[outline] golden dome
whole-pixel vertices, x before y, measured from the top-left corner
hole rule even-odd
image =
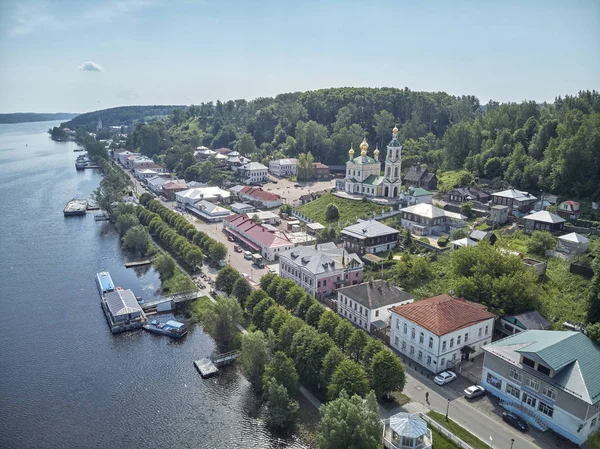
[[[397,126],[396,124],[392,131],[394,135],[397,135],[399,131],[397,127]]]
[[[379,155],[380,152],[378,148],[378,145],[376,145],[376,150],[375,148],[374,154],[375,156]]]
[[[349,152],[348,152],[351,157],[353,156],[355,152],[353,148],[353,144],[351,144],[351,148],[350,148]]]
[[[365,156],[367,153],[368,147],[369,147],[365,137],[360,145],[361,152],[361,156]]]

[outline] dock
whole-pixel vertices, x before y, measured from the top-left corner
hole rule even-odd
[[[240,355],[242,351],[233,351],[225,353],[218,354],[210,358],[206,358],[194,361],[194,365],[199,372],[202,378],[205,379],[210,377],[218,373],[220,367],[225,366],[234,362]]]
[[[139,260],[128,262],[125,263],[125,267],[128,268],[142,266],[151,264],[153,261],[152,257],[147,259]]]
[[[63,211],[64,215],[67,216],[81,215],[85,215],[88,205],[87,200],[72,199],[72,200],[68,202]]]
[[[153,309],[160,309],[163,311],[171,310],[176,304],[197,299],[204,295],[203,291],[198,290],[198,291],[186,293],[177,294],[172,296],[161,298],[157,300],[146,302],[143,304],[141,304],[143,310],[145,311]]]
[[[109,214],[101,212],[103,213],[100,213],[94,214],[94,217],[95,221],[106,221],[110,220]]]

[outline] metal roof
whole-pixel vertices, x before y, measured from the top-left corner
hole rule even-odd
[[[445,217],[446,215],[445,211],[441,209],[430,204],[422,203],[400,209],[401,211],[428,218],[436,218]]]
[[[514,199],[518,201],[537,200],[537,198],[527,192],[521,191],[514,189],[509,189],[503,191],[492,193],[492,196],[494,196]]]
[[[525,220],[529,220],[554,224],[567,222],[566,220],[559,216],[550,212],[546,211],[539,211],[523,217]]]
[[[360,304],[369,309],[376,309],[383,307],[401,303],[409,303],[415,300],[412,295],[398,287],[393,285],[383,280],[367,281],[360,284],[339,288],[338,292],[350,298]]]
[[[111,292],[105,294],[105,300],[110,312],[113,317],[141,312],[142,310],[132,290],[129,289],[125,290],[118,290]]]
[[[319,274],[340,271],[346,268],[355,268],[363,266],[363,263],[355,253],[349,253],[346,249],[336,247],[334,243],[318,244],[316,248],[312,246],[301,246],[282,252],[279,256],[280,260],[284,259],[290,264],[307,270],[313,274]]]
[[[384,235],[394,234],[398,234],[399,231],[372,219],[367,221],[360,221],[353,225],[346,227],[340,233],[364,239]]]
[[[588,243],[589,241],[587,238],[581,235],[574,232],[569,234],[568,234],[558,237],[559,240],[562,240],[577,243]]]
[[[410,438],[417,438],[429,434],[429,430],[426,422],[417,413],[413,414],[401,412],[390,417],[389,420],[389,426],[393,431],[402,436]]]
[[[531,330],[541,330],[546,329],[550,327],[550,323],[541,315],[536,311],[530,311],[519,314],[503,317],[506,318],[511,318],[517,321],[522,324],[524,329]]]

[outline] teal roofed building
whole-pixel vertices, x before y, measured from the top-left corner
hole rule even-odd
[[[349,159],[346,164],[346,176],[344,180],[344,190],[350,194],[371,197],[387,198],[391,201],[398,201],[400,197],[401,177],[400,178],[401,162],[401,151],[402,147],[399,143],[397,138],[398,128],[394,127],[393,132],[392,141],[388,144],[384,170],[384,176],[381,175],[381,163],[379,160],[380,150],[376,147],[372,157],[368,155],[368,150],[369,146],[365,138],[360,146],[361,153],[359,157],[354,157],[355,152],[352,146],[349,152]]]
[[[581,332],[538,330],[527,330],[485,346],[481,383],[489,393],[499,398],[502,406],[506,409],[516,413],[535,427],[544,431],[551,430],[580,445],[586,441],[591,433],[600,428],[600,348]]]

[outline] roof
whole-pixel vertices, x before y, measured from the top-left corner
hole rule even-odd
[[[466,188],[455,188],[449,193],[451,194],[463,196],[468,199],[472,199],[489,198],[490,195],[482,191],[468,187]]]
[[[194,203],[193,206],[196,209],[203,212],[208,215],[228,215],[232,213],[227,209],[210,202],[206,200],[201,200]]]
[[[241,170],[247,170],[251,171],[258,170],[268,170],[268,168],[262,164],[257,162],[248,162],[250,163],[245,164],[240,167]]]
[[[456,298],[446,294],[426,299],[410,304],[394,307],[391,311],[440,336],[473,325],[479,322],[494,318],[495,315],[487,311],[487,307],[481,304],[468,301],[462,298]]]
[[[391,284],[387,281],[381,280],[374,280],[355,285],[339,288],[337,291],[369,309],[375,309],[400,303],[408,303],[414,301],[413,296],[400,288]]]
[[[223,190],[218,187],[214,186],[207,186],[205,187],[199,187],[191,188],[176,194],[178,198],[200,199],[221,198],[230,198],[230,192]]]
[[[319,223],[315,222],[316,223],[307,223],[306,226],[309,229],[316,231],[320,230],[325,229],[325,226]]]
[[[230,192],[239,193],[245,188],[247,187],[242,185],[241,185],[237,185],[232,187],[229,189]]]
[[[270,163],[282,165],[296,165],[297,163],[297,159],[293,158],[283,158],[285,159],[280,159],[271,161]]]
[[[567,222],[566,220],[559,216],[550,212],[546,211],[540,211],[522,217],[526,220],[529,220],[554,224]]]
[[[483,350],[496,356],[531,373],[538,373],[520,363],[520,355],[536,359],[556,372],[553,378],[543,376],[544,381],[561,389],[577,397],[590,404],[596,404],[600,399],[600,348],[581,332],[570,331],[526,330],[485,346]]]
[[[356,253],[349,253],[345,248],[339,248],[332,243],[326,243],[314,246],[299,246],[293,249],[283,252],[279,255],[280,259],[284,259],[292,265],[299,267],[316,275],[333,272],[340,272],[346,268],[350,267],[362,267],[363,263]]]
[[[401,209],[401,211],[427,218],[436,218],[445,217],[446,215],[445,211],[433,205],[424,203],[421,203]]]
[[[147,183],[152,185],[156,187],[159,187],[163,185],[168,182],[169,182],[167,179],[160,176],[156,176],[149,178],[147,181]]]
[[[236,214],[224,217],[224,221],[231,223],[233,230],[247,237],[253,242],[268,248],[284,246],[293,246],[294,244],[286,235],[280,232],[270,232],[265,226],[258,224],[251,219],[243,215]]]
[[[536,311],[530,311],[519,314],[507,316],[503,318],[508,318],[516,320],[520,322],[524,327],[524,329],[533,330],[541,330],[546,329],[550,327],[550,323],[540,314]]]
[[[478,242],[469,238],[463,238],[461,239],[456,240],[449,242],[452,244],[450,245],[465,247],[469,247],[476,246]]]
[[[373,185],[378,185],[382,184],[385,178],[381,176],[373,175],[371,175],[365,179],[362,183],[362,184]]]
[[[510,189],[498,192],[490,194],[493,196],[508,198],[514,199],[518,201],[538,200],[537,198],[527,192],[521,191],[514,189]]]
[[[249,186],[245,186],[238,192],[247,196],[260,201],[276,201],[282,199],[279,195],[265,191],[261,188],[253,187]]]
[[[257,217],[261,220],[269,220],[274,218],[276,219],[280,217],[276,214],[270,211],[255,211],[247,214],[248,218],[253,218]]]
[[[567,241],[577,243],[584,243],[584,244],[589,242],[589,239],[577,233],[574,232],[558,237],[559,240]]]
[[[433,195],[433,193],[423,188],[419,187],[415,188],[413,188],[409,189],[409,195],[416,197]]]
[[[176,189],[185,189],[187,188],[187,184],[182,180],[178,180],[174,181],[169,181],[163,184],[162,186],[163,190]]]
[[[128,289],[126,290],[118,290],[111,292],[105,294],[105,301],[111,314],[113,317],[118,316],[141,312],[142,310],[132,290]]]
[[[360,221],[353,225],[343,228],[342,233],[348,235],[360,238],[362,239],[392,234],[398,234],[399,231],[372,219],[367,221]]]
[[[429,430],[426,422],[421,418],[419,414],[415,413],[414,414],[401,412],[394,415],[389,418],[389,426],[393,431],[402,436],[410,438],[418,438],[425,435],[429,435]]]
[[[469,238],[476,241],[482,241],[490,239],[493,234],[493,233],[475,229],[469,234]]]
[[[365,164],[379,164],[380,166],[380,162],[376,160],[369,156],[359,156],[347,162],[350,163],[362,165]]]
[[[115,288],[114,284],[110,275],[108,271],[104,271],[96,274],[96,277],[100,284],[101,288],[104,292],[114,290]]]
[[[244,203],[236,203],[238,202],[231,204],[231,208],[234,209],[241,210],[246,209],[250,209],[254,210],[256,208],[252,205],[251,205]]]
[[[415,182],[419,182],[425,173],[427,173],[427,168],[415,166],[412,166],[407,173],[404,178],[406,181]]]

